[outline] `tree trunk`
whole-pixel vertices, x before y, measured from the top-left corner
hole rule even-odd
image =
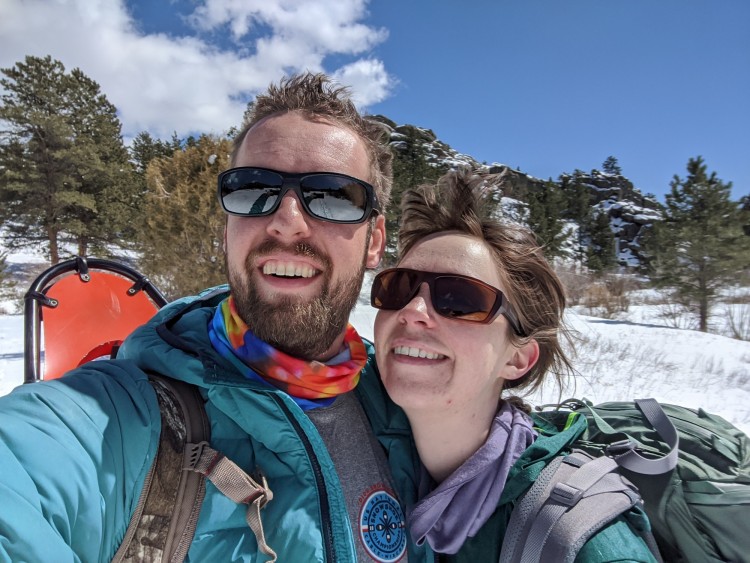
[[[57,229],[51,226],[47,228],[48,237],[50,248],[50,259],[51,265],[57,265],[59,262],[59,255],[58,242],[57,238],[58,234]]]
[[[700,331],[704,332],[708,332],[708,324],[707,324],[709,312],[709,291],[705,265],[703,263],[699,269],[699,315]]]
[[[81,236],[78,240],[78,256],[83,257],[87,256],[88,246],[88,240],[86,236]]]

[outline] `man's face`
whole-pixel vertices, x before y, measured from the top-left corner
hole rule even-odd
[[[295,195],[288,192],[273,215],[255,218],[228,216],[225,232],[226,260],[230,286],[241,316],[256,336],[285,352],[300,358],[325,360],[337,353],[341,346],[348,317],[358,297],[365,267],[376,267],[382,256],[385,238],[384,217],[377,216],[370,234],[370,220],[360,224],[337,224],[314,219],[306,213]],[[255,125],[247,134],[237,155],[235,166],[257,166],[291,173],[314,172],[334,172],[346,174],[369,182],[369,160],[362,140],[349,130],[328,122],[311,122],[299,113],[286,113],[269,117]]]

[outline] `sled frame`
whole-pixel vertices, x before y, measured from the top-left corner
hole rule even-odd
[[[33,281],[24,297],[24,384],[59,377],[63,373],[56,373],[50,376],[46,373],[49,364],[45,361],[45,370],[41,366],[43,325],[45,310],[49,311],[49,316],[60,304],[62,300],[55,297],[55,286],[65,280],[63,286],[76,293],[75,302],[86,303],[86,310],[95,309],[97,304],[86,301],[87,284],[94,280],[97,284],[106,285],[108,302],[101,305],[99,311],[106,311],[110,305],[125,311],[137,304],[138,314],[123,314],[125,321],[103,319],[101,324],[117,336],[108,340],[104,339],[90,350],[86,350],[80,361],[95,352],[110,353],[116,350],[116,346],[137,326],[145,322],[162,307],[167,304],[166,298],[146,277],[131,267],[113,260],[81,257],[79,256],[47,268]],[[76,367],[81,364],[71,360],[63,372]],[[117,291],[110,289],[109,283],[117,286]],[[76,306],[71,302],[65,301],[66,307]],[[48,346],[45,340],[45,357]],[[80,284],[80,290],[73,284]],[[110,322],[118,325],[113,328]]]

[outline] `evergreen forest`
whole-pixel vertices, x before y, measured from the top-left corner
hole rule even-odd
[[[223,253],[224,218],[215,196],[216,175],[228,167],[233,131],[220,136],[203,134],[196,137],[160,139],[143,130],[126,147],[116,109],[97,83],[78,69],[68,70],[53,57],[27,57],[10,68],[0,69],[0,235],[4,248],[42,251],[50,265],[75,255],[124,258],[151,278],[171,299],[226,281]],[[372,116],[390,129],[394,176],[391,205],[385,214],[388,233],[386,265],[395,262],[400,197],[408,188],[434,180],[451,167],[462,163],[484,168],[497,177],[500,188],[494,196],[498,217],[528,224],[560,272],[574,272],[576,281],[567,283],[571,299],[581,298],[581,285],[604,288],[608,300],[622,295],[617,287],[635,283],[669,290],[672,298],[693,310],[700,330],[707,330],[712,306],[725,289],[737,285],[750,286],[750,195],[736,201],[731,198],[731,185],[699,155],[685,155],[686,167],[676,172],[663,203],[633,187],[614,155],[605,159],[600,170],[563,172],[557,179],[538,180],[504,166],[483,164],[456,152],[436,138],[432,131],[411,125],[398,125],[384,116]],[[8,274],[6,256],[0,253],[0,295],[13,290],[14,280]]]

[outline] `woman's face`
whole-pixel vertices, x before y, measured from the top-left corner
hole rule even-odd
[[[508,322],[502,314],[489,324],[450,319],[438,315],[432,305],[427,284],[422,284],[417,295],[402,309],[397,311],[379,310],[375,322],[375,340],[377,361],[383,382],[391,398],[409,413],[427,409],[433,412],[455,411],[470,416],[496,411],[504,379],[515,379],[523,375],[517,367],[517,348],[510,344]],[[401,260],[399,267],[432,272],[460,274],[478,279],[506,293],[505,288],[501,286],[497,268],[486,243],[476,238],[454,232],[431,235],[417,243]]]

